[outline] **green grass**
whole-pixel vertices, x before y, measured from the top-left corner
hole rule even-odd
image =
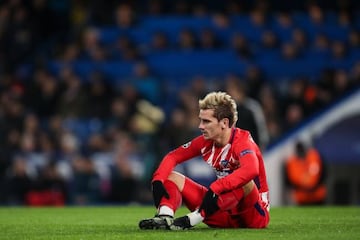
[[[175,239],[197,240],[206,239],[238,239],[277,240],[286,239],[297,240],[304,239],[308,240],[313,239],[344,239],[348,240],[360,239],[360,207],[287,207],[271,208],[271,220],[268,228],[259,230],[253,229],[212,229],[202,224],[191,230],[178,232],[149,230],[138,230],[138,221],[143,218],[152,216],[155,208],[142,206],[114,207],[76,207],[54,208],[25,208],[18,207],[0,208],[0,240],[11,239],[76,239],[80,240],[103,239],[127,239],[131,240],[140,239],[148,240]],[[183,214],[187,211],[182,207],[177,215]]]

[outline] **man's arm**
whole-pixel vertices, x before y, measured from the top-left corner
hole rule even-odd
[[[171,172],[175,167],[177,165],[192,158],[200,155],[201,154],[200,150],[201,142],[202,141],[201,136],[200,136],[185,144],[170,152],[164,157],[156,171],[154,172],[152,182],[156,181],[160,181],[162,182],[167,179],[167,178]]]
[[[240,157],[240,167],[232,173],[225,177],[217,180],[210,185],[210,187],[214,193],[218,194],[229,191],[233,189],[238,188],[243,186],[255,178],[259,173],[259,165],[255,150],[248,149],[250,150],[244,150],[244,155]]]

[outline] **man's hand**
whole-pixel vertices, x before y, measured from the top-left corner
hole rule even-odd
[[[200,206],[199,210],[200,214],[202,210],[204,211],[205,215],[205,216],[209,216],[216,212],[218,209],[219,211],[219,206],[217,205],[218,195],[216,195],[210,188],[207,193],[206,193]]]
[[[157,181],[152,182],[152,190],[154,203],[157,209],[159,206],[160,202],[163,196],[164,197],[168,199],[169,199],[169,195],[164,186],[162,182],[157,180]]]

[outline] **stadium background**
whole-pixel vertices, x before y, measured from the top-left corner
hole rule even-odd
[[[263,148],[275,205],[283,205],[282,192],[283,188],[281,166],[294,141],[300,137],[319,148],[329,168],[331,195],[328,204],[358,204],[360,200],[360,180],[356,173],[360,165],[359,136],[359,101],[360,71],[360,25],[359,4],[356,0],[340,1],[173,1],[162,0],[112,1],[87,1],[5,0],[0,3],[0,203],[4,205],[78,205],[139,203],[146,204],[151,203],[149,184],[151,174],[163,154],[175,147],[186,142],[197,133],[197,99],[212,90],[226,90],[237,94],[245,121],[238,123],[251,130],[256,140]],[[205,183],[212,177],[201,162],[195,160],[193,165],[184,165],[180,170]],[[259,126],[254,116],[260,112],[266,120]]]

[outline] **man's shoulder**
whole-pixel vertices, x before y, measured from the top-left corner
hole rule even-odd
[[[190,145],[199,147],[203,147],[211,144],[211,141],[210,140],[206,140],[202,135],[199,135],[188,142],[182,145],[184,146],[182,147],[186,146],[184,147],[189,147]]]
[[[252,138],[250,132],[247,130],[240,128],[236,128],[236,133],[235,138],[238,139],[243,140],[241,141],[248,140],[251,138]]]
[[[244,129],[238,128],[236,128],[236,133],[234,141],[235,144],[234,145],[241,147],[249,147],[255,145],[257,145],[256,144],[252,137],[250,132]]]

